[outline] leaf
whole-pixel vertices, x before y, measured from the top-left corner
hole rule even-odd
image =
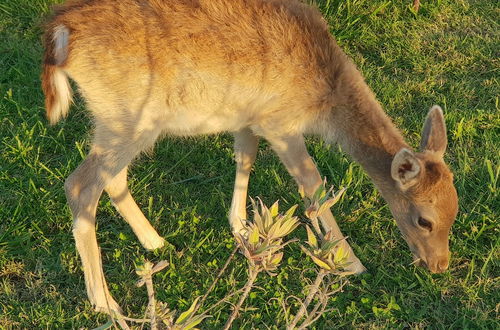
[[[343,188],[337,192],[334,196],[332,200],[333,200],[333,204],[332,205],[336,204],[339,200],[344,194],[346,190],[346,188]]]
[[[248,241],[252,246],[256,246],[258,244],[259,240],[259,229],[258,227],[254,225],[249,236]]]
[[[291,218],[295,212],[298,206],[296,203],[295,205],[294,205],[287,210],[284,215],[285,218]]]
[[[190,330],[190,329],[194,330],[194,327],[200,323],[206,318],[211,317],[207,315],[202,315],[194,317],[192,321],[188,324],[182,327],[183,330]]]
[[[296,228],[296,225],[298,225],[298,220],[296,217],[290,218],[286,218],[282,216],[278,216],[278,217],[275,222],[272,226],[268,233],[269,240],[270,239],[278,239],[283,237],[287,235]]]
[[[345,250],[342,246],[338,246],[337,250],[335,251],[334,258],[334,262],[337,264],[341,263],[343,260],[347,255]]]
[[[272,257],[272,258],[270,262],[274,265],[278,265],[281,261],[283,257],[283,252],[281,252],[276,254]]]
[[[333,195],[333,186],[331,186],[325,193],[321,198],[319,202],[321,203],[319,204],[322,204],[326,202],[329,198],[330,195]],[[324,184],[326,185],[326,178]]]
[[[182,313],[176,321],[175,324],[180,324],[187,320],[194,311],[195,308],[200,297],[197,297],[192,304],[188,310]]]
[[[345,190],[345,188],[344,188],[338,192],[330,199],[328,199],[322,202],[321,207],[320,207],[318,212],[320,215],[328,209],[330,208],[337,203],[343,194]]]
[[[98,327],[93,329],[94,330],[103,330],[113,327],[113,320],[109,320],[108,322]]]
[[[277,221],[273,223],[267,234],[268,234],[267,237],[272,240],[280,237],[279,233],[279,229],[281,224],[281,219],[278,219]]]
[[[332,254],[328,254],[327,258],[329,265],[333,265],[334,267],[337,266],[333,260]]]
[[[317,257],[310,251],[306,248],[304,246],[300,245],[301,248],[303,252],[307,254],[313,261],[315,263],[322,268],[327,270],[331,270],[332,268],[326,263]]]
[[[306,254],[309,256],[315,255],[309,250],[309,249],[302,245],[300,245],[301,250]]]
[[[313,195],[311,199],[314,201],[318,201],[320,200],[322,195],[324,196],[324,191],[325,189],[324,184],[321,184],[316,190]]]
[[[278,201],[276,201],[271,207],[269,210],[270,210],[270,213],[271,217],[276,217],[278,214]]]
[[[253,199],[251,199],[251,201],[254,213],[254,222],[259,228],[260,232],[264,232],[264,225],[259,211],[257,202]]]
[[[242,234],[236,233],[234,235],[237,241],[239,246],[243,253],[248,259],[250,258],[252,254],[250,251],[251,250],[249,244],[247,240],[240,235]]]
[[[145,261],[144,263],[136,267],[136,274],[142,277],[142,276],[146,276],[151,274],[151,272],[153,265],[150,261]]]
[[[262,213],[264,229],[264,232],[268,232],[273,222],[273,218],[270,213],[269,209],[264,205],[262,205]]]
[[[298,227],[299,223],[298,224],[298,219],[297,217],[293,217],[284,223],[280,228],[279,232],[279,236],[282,237],[286,236],[289,234]]]
[[[320,259],[315,256],[311,256],[312,260],[319,266],[324,269],[328,270],[332,270],[332,269],[327,263]]]
[[[318,244],[316,236],[310,228],[309,226],[306,226],[307,234],[308,238],[308,242],[311,247],[318,248]]]
[[[339,240],[328,240],[330,241],[326,241],[322,244],[321,251],[322,249],[322,253],[326,254],[330,253],[333,248],[341,241]]]
[[[269,246],[267,242],[265,242],[254,251],[253,255],[256,256],[273,248],[275,246],[270,245]]]
[[[153,273],[154,273],[158,272],[162,270],[169,265],[169,262],[165,260],[159,262],[153,267],[152,272]]]

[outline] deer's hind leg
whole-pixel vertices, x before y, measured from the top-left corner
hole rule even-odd
[[[73,232],[77,249],[82,261],[87,292],[89,299],[97,311],[109,313],[121,313],[120,307],[111,296],[107,287],[103,271],[101,257],[96,237],[95,224],[95,217],[97,204],[104,188],[109,186],[113,179],[123,171],[140,151],[153,144],[158,134],[151,130],[141,133],[133,134],[108,127],[97,122],[93,145],[89,154],[83,162],[66,180],[65,187],[67,199],[74,219]]]
[[[278,137],[268,138],[269,142],[271,143],[272,147],[286,167],[288,171],[295,179],[298,184],[303,186],[305,194],[310,198],[322,182],[320,174],[312,159],[308,153],[305,145],[303,136],[297,135],[298,136]],[[342,239],[344,237],[337,223],[330,210],[328,209],[319,217],[326,230],[331,230],[337,239]],[[365,269],[350,247],[346,240],[340,241],[344,249],[351,253],[347,261],[351,263],[347,268],[347,273],[362,273]]]
[[[130,226],[145,249],[151,250],[163,247],[165,242],[163,238],[159,236],[155,229],[151,225],[137,205],[130,193],[127,184],[127,166],[121,170],[119,174],[114,177],[106,187],[105,190],[110,197],[116,209]]]

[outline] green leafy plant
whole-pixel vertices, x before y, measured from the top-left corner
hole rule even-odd
[[[110,327],[119,325],[123,329],[129,329],[128,325],[126,321],[143,324],[150,323],[150,330],[156,330],[159,328],[165,328],[169,330],[195,330],[197,325],[210,316],[205,314],[196,315],[199,298],[196,298],[188,310],[182,313],[176,318],[176,312],[169,309],[166,303],[156,301],[155,293],[153,283],[153,275],[158,272],[166,268],[170,264],[166,261],[161,261],[155,265],[148,260],[136,266],[136,274],[140,276],[140,280],[137,282],[137,286],[141,287],[145,285],[148,293],[148,305],[146,309],[146,315],[141,319],[136,319],[119,315],[115,315],[111,316],[109,322],[102,326],[93,330],[106,329]]]
[[[307,207],[305,214],[311,222],[313,230],[309,225],[306,225],[307,235],[307,245],[300,245],[303,252],[310,257],[315,264],[319,267],[315,281],[308,289],[308,294],[304,300],[300,302],[300,307],[297,313],[291,322],[286,329],[304,329],[313,323],[324,313],[329,297],[340,290],[346,282],[332,291],[330,289],[332,282],[342,276],[344,268],[349,264],[346,261],[349,253],[338,244],[341,240],[335,239],[332,232],[323,233],[318,218],[324,212],[339,201],[346,189],[342,189],[334,195],[332,187],[326,191],[326,180],[317,189],[313,196],[309,199],[304,196],[303,189],[300,189],[302,197],[305,199]],[[308,313],[308,307],[316,298],[317,302]],[[300,325],[299,322],[305,315],[305,319]]]
[[[284,242],[284,238],[299,226],[298,218],[293,215],[297,207],[293,206],[283,215],[278,213],[278,202],[275,202],[269,209],[259,198],[258,202],[252,200],[254,214],[254,218],[253,222],[246,221],[245,226],[246,235],[242,235],[236,232],[235,237],[242,252],[245,256],[248,262],[248,280],[243,288],[243,292],[230,317],[226,323],[224,329],[229,329],[236,318],[241,307],[250,292],[259,273],[265,270],[269,275],[274,276],[274,272],[280,264],[283,257],[283,247],[293,241]]]

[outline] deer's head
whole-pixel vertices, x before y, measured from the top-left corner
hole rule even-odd
[[[421,265],[425,266],[432,272],[437,273],[445,271],[448,267],[449,261],[449,249],[448,238],[450,230],[458,211],[458,199],[456,190],[453,184],[453,175],[444,162],[443,157],[447,143],[445,121],[440,107],[434,106],[429,112],[423,128],[420,152],[416,152],[403,148],[395,155],[391,165],[391,176],[395,180],[396,191],[387,198],[390,208],[403,235],[415,257]]]

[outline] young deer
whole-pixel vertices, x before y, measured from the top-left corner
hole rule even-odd
[[[68,77],[75,81],[92,114],[95,126],[90,154],[65,182],[65,190],[74,221],[73,233],[83,266],[88,297],[98,311],[119,312],[120,308],[110,295],[104,279],[95,229],[96,206],[103,190],[107,192],[122,216],[130,225],[145,249],[160,248],[164,242],[138,208],[127,187],[127,167],[140,152],[153,146],[158,137],[165,134],[183,136],[232,132],[235,139],[236,176],[232,203],[229,218],[233,231],[240,231],[246,215],[247,189],[250,171],[256,156],[259,136],[265,138],[306,194],[311,195],[323,181],[304,144],[303,134],[317,134],[332,143],[336,142],[364,167],[389,205],[403,236],[416,258],[433,272],[442,272],[449,266],[448,234],[457,212],[457,195],[452,182],[452,174],[442,159],[447,142],[443,113],[437,105],[431,109],[424,124],[420,152],[412,151],[379,104],[353,63],[336,44],[319,12],[315,9],[294,0],[74,0],[57,8],[46,28],[42,81],[48,118],[53,125],[68,113],[72,94]],[[330,211],[320,219],[339,238],[344,237]],[[365,269],[345,241],[343,246],[351,252],[348,272],[359,273]]]

